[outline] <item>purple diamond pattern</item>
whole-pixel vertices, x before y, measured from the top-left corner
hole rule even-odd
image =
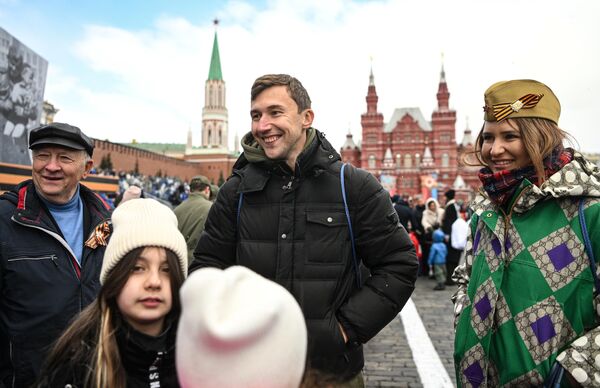
[[[476,255],[479,244],[481,236],[481,231],[479,230],[477,230],[474,240],[473,245],[473,253]]]
[[[492,328],[496,301],[498,298],[498,294],[494,284],[492,278],[490,277],[478,287],[472,300],[473,306],[470,314],[471,316],[471,324],[473,329],[479,338],[483,338]]]
[[[474,387],[478,387],[482,384],[484,380],[484,376],[483,371],[479,363],[480,362],[475,362],[465,369],[464,372],[465,376],[469,382]]]
[[[485,376],[485,370],[491,370],[488,368],[493,368],[493,364],[486,364],[490,361],[486,359],[484,351],[481,345],[478,343],[466,351],[463,357],[460,361],[459,367],[461,372],[458,377],[462,386],[466,388],[484,386]]]
[[[555,351],[573,340],[576,335],[569,322],[564,315],[560,305],[553,295],[537,303],[515,315],[513,320],[521,338],[535,363],[539,363],[546,359]]]
[[[500,256],[501,252],[501,246],[500,242],[498,238],[494,238],[491,242],[493,250],[496,255],[496,256]]]
[[[556,269],[556,271],[560,271],[564,268],[571,264],[575,259],[566,245],[563,243],[553,248],[548,251],[548,255],[551,261]]]
[[[556,335],[556,332],[550,316],[546,315],[534,322],[530,325],[540,344],[544,343]]]
[[[509,237],[507,235],[505,242],[505,250],[508,251],[509,251],[512,246],[512,244]]]
[[[474,305],[482,321],[486,319],[491,311],[492,311],[492,307],[489,299],[486,293],[478,302]]]
[[[547,283],[554,292],[560,289],[569,283],[584,271],[589,269],[589,260],[585,251],[584,245],[578,237],[569,226],[565,226],[537,241],[527,248],[529,252],[539,268]]]
[[[503,249],[504,239],[499,239],[499,236],[504,236],[504,222],[497,222],[494,230],[493,231],[483,228],[479,244],[480,248],[484,253],[486,262],[491,273],[496,272],[503,264]]]

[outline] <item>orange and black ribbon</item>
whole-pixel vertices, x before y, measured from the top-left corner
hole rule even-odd
[[[500,121],[504,119],[513,113],[518,112],[522,109],[529,109],[534,108],[544,95],[542,94],[528,94],[511,103],[505,103],[493,105],[492,110],[492,115],[495,117],[496,121]],[[491,109],[487,106],[483,108],[487,112]]]
[[[111,231],[111,227],[110,222],[106,221],[96,227],[88,239],[85,243],[85,247],[86,246],[92,249],[96,249],[99,246],[107,246],[107,241]]]

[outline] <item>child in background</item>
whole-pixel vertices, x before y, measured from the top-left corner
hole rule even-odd
[[[433,239],[433,243],[430,250],[428,260],[428,264],[433,267],[433,270],[437,284],[432,290],[444,290],[447,275],[446,272],[446,258],[448,250],[444,242],[444,233],[440,228],[439,222],[434,225]]]
[[[38,381],[37,387],[109,387],[114,388],[137,387],[178,387],[175,365],[175,337],[180,310],[179,289],[186,276],[187,262],[187,244],[178,229],[175,215],[169,208],[152,199],[133,199],[121,204],[112,214],[113,232],[105,252],[100,278],[102,286],[97,299],[85,309],[58,340],[48,358]]]

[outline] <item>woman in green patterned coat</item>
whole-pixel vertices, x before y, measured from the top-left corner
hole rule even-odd
[[[600,170],[579,153],[562,145],[568,135],[558,127],[560,104],[553,92],[544,84],[531,80],[515,80],[496,83],[485,92],[484,125],[476,140],[474,155],[483,167],[478,174],[483,187],[471,204],[474,214],[470,222],[471,231],[466,248],[466,262],[455,270],[453,278],[460,287],[454,296],[456,333],[454,353],[458,387],[539,386],[557,377],[567,386],[600,385],[600,331],[597,313],[600,299],[596,298],[594,270],[595,264],[587,253],[579,217],[580,210],[584,216],[590,240],[596,242],[590,250],[596,258],[600,257],[600,228],[595,227],[600,221]]]

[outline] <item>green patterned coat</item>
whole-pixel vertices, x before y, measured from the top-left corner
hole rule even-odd
[[[468,387],[525,386],[541,386],[556,359],[579,381],[585,385],[600,384],[600,341],[596,310],[600,300],[594,300],[593,279],[579,224],[578,209],[579,197],[585,197],[585,217],[595,257],[600,259],[600,231],[600,174],[600,170],[593,164],[585,160],[581,154],[575,153],[574,160],[538,187],[525,180],[513,197],[507,213],[492,203],[485,194],[479,194],[472,203],[474,214],[471,220],[471,233],[467,242],[465,264],[457,268],[453,277],[460,287],[454,296],[456,333],[454,354],[458,386]],[[594,362],[597,355],[599,359],[598,367]]]

